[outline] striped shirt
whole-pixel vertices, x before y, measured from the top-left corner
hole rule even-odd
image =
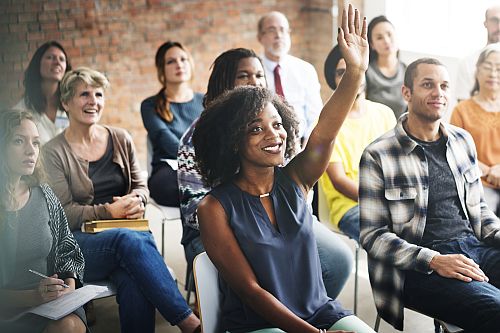
[[[407,135],[402,125],[407,118],[406,113],[399,120],[395,128],[378,139],[365,149],[360,164],[360,181],[359,198],[361,231],[360,242],[368,253],[370,280],[377,309],[382,318],[399,330],[403,329],[403,293],[405,270],[414,270],[427,274],[433,273],[429,267],[430,262],[437,252],[420,245],[426,224],[429,183],[428,164],[422,147]],[[475,146],[469,133],[454,126],[441,123],[440,130],[446,139],[446,158],[453,175],[461,205],[477,238],[487,243],[500,245],[500,221],[487,207],[484,200]]]

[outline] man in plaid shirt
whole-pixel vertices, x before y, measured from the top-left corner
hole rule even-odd
[[[452,323],[472,332],[500,332],[500,221],[488,208],[484,201],[475,146],[470,134],[463,130],[445,123],[442,118],[446,111],[450,97],[449,75],[445,67],[436,59],[423,58],[408,65],[402,89],[403,95],[408,104],[408,112],[400,118],[395,128],[372,143],[364,152],[360,164],[360,186],[359,197],[361,232],[360,241],[368,253],[370,278],[378,314],[397,329],[403,330],[403,306],[433,317]],[[493,79],[499,84],[500,72]]]

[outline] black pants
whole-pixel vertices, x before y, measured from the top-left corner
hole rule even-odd
[[[179,207],[179,192],[177,176],[177,171],[172,169],[168,164],[162,163],[161,165],[155,166],[152,174],[148,181],[148,187],[150,191],[150,195],[158,204],[166,206],[170,206]]]

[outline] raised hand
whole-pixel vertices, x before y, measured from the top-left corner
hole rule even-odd
[[[358,69],[365,72],[368,67],[369,53],[369,47],[367,39],[367,29],[366,16],[361,21],[359,11],[349,4],[348,11],[343,10],[341,27],[339,31],[337,40],[343,57],[346,62],[347,70],[352,69]]]

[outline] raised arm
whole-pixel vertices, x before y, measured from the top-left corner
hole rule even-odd
[[[228,218],[223,208],[217,199],[208,194],[200,204],[198,210],[198,216],[202,240],[207,253],[223,278],[239,297],[246,304],[267,321],[287,332],[306,332],[317,333],[318,329],[298,317],[287,308],[275,297],[260,286],[254,273],[240,248],[234,235],[229,225]]]
[[[337,40],[343,57],[346,62],[346,71],[338,87],[322,109],[318,123],[311,133],[305,149],[294,158],[287,167],[287,171],[296,182],[304,187],[306,192],[311,188],[325,170],[330,158],[335,138],[340,129],[345,118],[352,106],[368,65],[368,44],[366,36],[366,18],[361,20],[358,10],[349,5],[348,11],[344,10],[342,17],[342,26],[339,31]]]

